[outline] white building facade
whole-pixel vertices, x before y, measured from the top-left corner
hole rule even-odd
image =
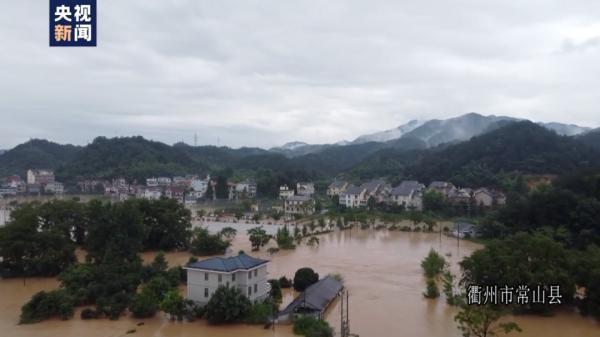
[[[217,289],[221,286],[229,286],[239,288],[244,295],[253,302],[261,301],[267,298],[270,288],[268,281],[267,265],[269,261],[252,257],[242,252],[238,256],[225,258],[219,257],[215,257],[189,264],[185,268],[187,271],[187,298],[201,305],[205,305]]]

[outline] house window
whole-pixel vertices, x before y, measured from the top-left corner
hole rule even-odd
[[[236,279],[236,274],[234,274],[236,273],[232,274],[232,281],[235,281]]]
[[[248,296],[251,296],[252,292],[252,287],[250,286],[248,286]]]
[[[209,293],[209,289],[207,288],[205,288],[204,291],[204,297],[207,298],[208,298]]]
[[[226,284],[227,287],[229,287],[229,281],[227,281]]]
[[[257,269],[255,269],[254,272],[254,276],[257,277]]]
[[[257,293],[257,284],[254,284],[254,293]]]
[[[204,276],[206,277],[204,277],[205,281],[208,281],[209,277],[209,274],[205,272]]]
[[[252,271],[248,272],[248,279],[252,279],[252,272],[250,272]]]
[[[219,283],[222,282],[222,276],[220,273],[218,276],[218,281]]]

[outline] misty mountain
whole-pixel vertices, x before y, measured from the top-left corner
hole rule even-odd
[[[553,122],[547,123],[542,123],[538,123],[538,124],[548,129],[556,132],[557,134],[567,136],[573,136],[585,133],[592,130],[591,128],[587,127],[583,127],[572,124],[565,124]]]
[[[396,128],[392,129],[365,135],[360,136],[350,143],[357,144],[369,142],[385,142],[397,139],[401,137],[407,133],[419,127],[426,122],[416,120],[412,120],[407,123]]]
[[[312,145],[302,142],[296,142],[288,143],[283,146],[270,149],[270,151],[280,153],[290,157],[296,157],[319,152],[334,146],[342,146],[372,142],[387,143],[384,147],[394,147],[394,141],[401,139],[411,139],[422,142],[427,147],[433,147],[443,144],[456,143],[469,140],[473,137],[498,129],[512,122],[524,120],[505,116],[485,116],[475,113],[469,113],[460,116],[443,120],[435,119],[427,121],[421,121],[413,120],[396,128],[360,136],[351,142],[342,141],[331,145],[326,144]],[[539,125],[560,135],[572,136],[588,132],[590,128],[570,124],[552,123],[538,123]]]
[[[537,124],[527,121],[513,123],[455,145],[428,150],[427,154],[405,168],[404,173],[408,176],[425,181],[438,180],[449,180],[459,185],[474,186],[498,185],[498,175],[517,172],[531,174],[562,174],[579,170],[600,167],[600,152],[585,144],[571,137],[562,136]]]

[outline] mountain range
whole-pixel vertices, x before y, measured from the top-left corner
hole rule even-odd
[[[138,181],[150,176],[196,174],[212,174],[238,178],[251,177],[257,180],[260,188],[276,195],[279,184],[290,183],[301,180],[328,180],[334,177],[345,177],[352,180],[386,177],[392,180],[415,179],[425,182],[440,179],[446,179],[464,186],[493,185],[498,183],[498,177],[513,172],[537,174],[560,174],[580,169],[600,168],[600,129],[588,131],[576,126],[538,124],[499,117],[470,114],[445,121],[438,120],[421,123],[415,122],[393,135],[403,134],[399,137],[388,140],[390,133],[377,136],[380,141],[354,141],[344,145],[327,144],[317,145],[297,143],[275,149],[247,148],[236,149],[213,146],[192,146],[182,143],[170,145],[138,137],[98,138],[86,146],[61,145],[45,140],[33,139],[0,155],[0,177],[15,174],[23,176],[28,168],[43,168],[54,169],[60,181],[71,183],[81,178],[104,178],[123,177]],[[572,136],[557,134],[555,128],[561,128],[563,134],[577,134]]]
[[[503,116],[485,116],[475,113],[469,113],[460,116],[443,120],[436,119],[425,121],[412,120],[396,128],[359,136],[354,140],[343,145],[333,144],[312,145],[301,142],[292,142],[269,150],[291,157],[317,152],[327,147],[360,144],[371,142],[386,143],[392,142],[401,143],[403,139],[421,140],[426,147],[433,147],[441,144],[465,141],[475,136],[488,132],[509,122],[523,121],[523,119]],[[553,123],[536,123],[561,135],[572,136],[588,132],[591,128],[569,124]]]

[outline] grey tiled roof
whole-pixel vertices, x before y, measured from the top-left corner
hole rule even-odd
[[[310,286],[293,301],[282,311],[281,310],[280,315],[292,313],[297,308],[304,308],[320,312],[326,309],[329,303],[336,297],[343,287],[342,283],[329,275]]]
[[[294,195],[289,197],[285,200],[290,201],[307,201],[311,200],[311,197],[303,195]]]
[[[404,181],[398,186],[393,188],[391,192],[392,197],[393,196],[408,196],[414,191],[418,191],[422,190],[424,186],[420,183],[416,181]]]
[[[452,183],[447,182],[443,181],[434,181],[430,183],[429,188],[446,188],[454,186],[452,184]]]
[[[385,185],[385,181],[381,180],[373,180],[363,184],[362,186],[367,192],[368,193],[372,193],[376,191],[379,187]]]
[[[192,269],[210,270],[213,271],[230,272],[238,270],[248,270],[268,262],[270,261],[266,260],[255,258],[244,253],[240,253],[238,256],[225,258],[219,257],[214,257],[189,264],[185,267]]]
[[[344,194],[346,194],[353,195],[363,193],[361,192],[365,189],[361,186],[349,185],[351,186],[348,186]]]
[[[332,182],[329,186],[329,188],[341,188],[347,183],[344,181],[336,181]]]

